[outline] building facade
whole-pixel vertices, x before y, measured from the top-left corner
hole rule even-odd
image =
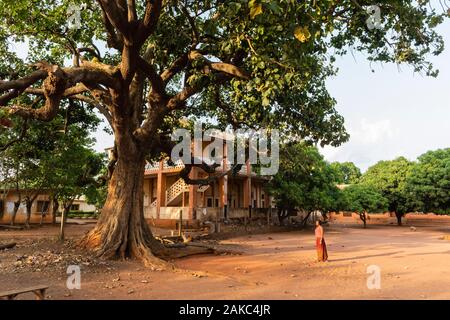
[[[184,166],[180,161],[171,167],[165,160],[155,164],[147,164],[145,171],[144,188],[144,215],[147,220],[154,225],[172,225],[180,219],[196,222],[209,220],[213,221],[227,219],[249,217],[268,214],[270,210],[272,200],[264,187],[269,178],[259,176],[253,171],[250,164],[243,165],[241,169],[237,175],[226,175],[205,186],[189,185],[178,175]],[[206,178],[207,174],[199,168],[193,167],[191,174],[191,179]],[[228,170],[229,166],[224,163],[216,169],[217,174]]]
[[[41,218],[43,223],[50,223],[53,221],[52,214],[52,206],[53,204],[49,193],[41,192],[33,203],[31,209],[30,223],[41,223]],[[0,190],[0,224],[10,224],[13,214],[14,204],[19,198],[19,193],[15,190]],[[70,211],[94,212],[96,210],[95,206],[88,204],[84,196],[82,196],[74,200]],[[26,208],[23,201],[20,205],[16,214],[15,223],[22,224],[26,222]],[[20,190],[22,202],[27,193],[25,190]],[[62,210],[61,205],[58,211]]]

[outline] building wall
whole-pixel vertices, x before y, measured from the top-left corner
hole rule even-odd
[[[3,210],[0,214],[0,224],[10,224],[13,213],[14,203],[18,198],[17,192],[11,191],[7,195],[0,198],[3,202]],[[43,223],[52,223],[51,210],[51,203],[50,198],[47,194],[42,194],[37,197],[32,206],[31,211],[30,223],[39,223],[41,219],[41,214],[38,210],[38,201],[44,201],[48,202],[48,213],[44,216]],[[26,206],[22,203],[19,208],[15,219],[15,223],[20,224],[25,223],[26,219]]]
[[[78,205],[79,207],[79,211],[86,212],[94,212],[96,209],[95,205],[88,204],[85,200],[74,200],[73,205]]]
[[[52,202],[48,194],[40,194],[37,198],[33,203],[31,211],[30,223],[40,223],[41,219],[41,213],[39,209],[41,205],[40,202],[46,202],[48,207],[47,212],[44,217],[43,223],[51,223],[53,219],[51,215],[52,211]],[[9,191],[6,197],[4,196],[0,196],[0,200],[3,201],[3,206],[0,206],[0,224],[10,224],[12,217],[13,213],[14,203],[18,198],[18,193],[15,191]],[[84,199],[76,199],[73,204],[75,205],[79,205],[79,211],[88,212],[92,212],[96,210],[96,206],[87,204]],[[19,208],[15,219],[15,223],[20,224],[25,223],[26,219],[26,208],[24,203],[22,203]],[[59,211],[61,211],[62,207],[59,207]],[[22,200],[24,196],[22,193]]]

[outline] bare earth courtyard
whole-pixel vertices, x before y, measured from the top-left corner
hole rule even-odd
[[[0,291],[42,284],[48,284],[47,299],[300,299],[450,299],[450,242],[443,237],[450,234],[450,227],[418,227],[414,232],[410,227],[384,226],[372,225],[365,229],[358,225],[348,226],[332,225],[325,228],[330,261],[326,263],[315,263],[314,233],[310,230],[266,233],[238,236],[219,241],[241,254],[201,255],[188,257],[174,261],[178,268],[174,271],[152,271],[133,261],[101,261],[91,258],[68,245],[63,246],[53,241],[59,228],[50,226],[17,231],[0,230],[0,242],[17,241],[17,248],[0,252]],[[67,290],[66,285],[66,269],[69,264],[81,265],[82,277],[80,290]],[[367,286],[367,268],[372,264],[381,268],[381,288],[369,290]],[[93,225],[68,225],[67,232],[69,238],[79,237]],[[17,299],[33,299],[33,294],[23,294]]]

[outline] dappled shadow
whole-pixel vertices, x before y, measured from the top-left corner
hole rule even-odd
[[[382,256],[387,256],[394,255],[399,253],[403,253],[405,251],[396,251],[398,252],[394,252],[379,254],[369,255],[352,257],[337,259],[330,259],[327,261],[332,262],[346,261],[357,260],[367,258],[377,257]]]

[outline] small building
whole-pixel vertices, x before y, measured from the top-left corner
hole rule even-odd
[[[52,203],[50,195],[48,192],[41,192],[33,203],[31,209],[30,223],[40,223],[42,218],[42,223],[51,223],[53,219],[52,214]],[[19,192],[16,190],[0,190],[0,224],[10,224],[13,214],[14,208],[14,204],[19,198]],[[26,220],[26,207],[23,201],[25,196],[33,193],[30,191],[20,190],[22,201],[16,214],[15,223],[18,224],[23,224]],[[75,200],[70,211],[79,211],[88,212],[95,211],[95,206],[87,204],[85,197],[83,196]],[[61,211],[61,206],[58,211]]]

